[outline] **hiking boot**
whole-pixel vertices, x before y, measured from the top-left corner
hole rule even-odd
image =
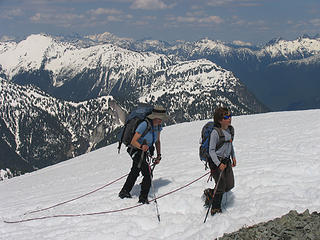
[[[221,208],[211,208],[211,214],[212,216],[216,214],[217,213],[221,213],[222,212]]]
[[[147,197],[141,196],[140,195],[139,200],[138,202],[144,204],[149,204],[149,201]]]
[[[209,207],[210,202],[212,201],[213,189],[212,189],[209,188],[205,189],[203,194],[205,203],[204,202],[204,207]]]
[[[124,189],[122,189],[119,193],[118,195],[121,199],[126,198],[132,198],[131,194],[126,190]]]

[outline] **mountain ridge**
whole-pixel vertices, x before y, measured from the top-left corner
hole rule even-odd
[[[32,169],[34,170],[57,163],[90,151],[96,149],[100,143],[104,141],[104,145],[114,141],[112,132],[114,131],[122,124],[119,109],[112,97],[102,97],[84,102],[74,103],[56,99],[38,89],[31,86],[22,86],[0,79],[0,87],[1,91],[0,96],[1,104],[0,108],[1,124],[1,141],[6,144],[16,156],[12,157],[2,155],[0,161],[3,169],[8,168],[15,174],[23,173]],[[30,166],[27,167],[22,165],[21,158]],[[15,166],[14,161],[21,163],[20,168]]]
[[[17,43],[0,43],[0,55],[1,75],[6,79],[1,81],[2,87],[12,83],[12,94],[23,86],[30,84],[38,87],[42,91],[39,98],[39,103],[50,102],[46,107],[38,106],[28,98],[20,101],[28,101],[33,108],[29,110],[26,102],[24,105],[27,110],[23,113],[23,125],[29,132],[22,133],[11,128],[11,135],[6,137],[7,142],[11,139],[17,139],[9,144],[17,154],[28,158],[31,162],[40,157],[34,154],[39,151],[47,156],[42,159],[50,159],[50,152],[58,154],[51,163],[58,162],[94,149],[115,141],[118,129],[120,125],[112,123],[111,119],[117,123],[120,117],[115,114],[116,110],[103,111],[109,119],[99,126],[99,121],[104,118],[99,112],[103,106],[103,101],[108,102],[105,98],[110,95],[114,100],[114,106],[128,110],[133,108],[137,102],[144,102],[165,105],[171,118],[167,124],[172,124],[176,123],[210,118],[213,111],[216,106],[226,105],[236,115],[265,112],[269,109],[263,105],[232,72],[225,69],[205,58],[185,60],[179,60],[167,55],[151,52],[139,52],[121,48],[113,44],[100,44],[86,47],[78,46],[76,42],[64,42],[46,35],[31,35],[24,41]],[[31,134],[34,121],[40,121],[42,129],[51,129],[47,135],[57,139],[56,143],[52,142],[51,151],[40,142],[32,151],[26,143]],[[2,110],[8,113],[5,117],[7,125],[14,124],[17,130],[22,123],[15,124],[19,116],[9,117],[14,112],[12,102],[6,101],[7,110]],[[202,44],[218,44],[222,50],[224,45],[205,39]],[[74,117],[78,111],[82,111],[91,117],[87,119],[81,115]],[[23,153],[19,150],[20,146],[19,138],[24,138]],[[46,166],[47,163],[33,163],[36,168]],[[84,102],[81,107],[69,102]],[[57,145],[61,145],[61,151],[57,152]],[[200,49],[209,49],[200,44]],[[28,95],[20,90],[19,95]],[[30,111],[35,116],[27,116]],[[37,136],[41,140],[41,135],[38,131]],[[84,106],[88,103],[92,108]],[[66,114],[60,114],[56,112],[61,111]],[[49,142],[44,138],[43,143]],[[23,91],[30,91],[29,87]],[[228,48],[223,52],[228,53]],[[51,107],[55,112],[50,112]],[[49,121],[51,125],[45,125]],[[70,119],[70,123],[65,119]]]
[[[38,121],[44,124],[50,119],[53,124],[49,129],[57,128],[55,138],[60,140],[50,145],[52,149],[44,147],[42,143],[38,142],[39,147],[29,151],[28,145],[23,144],[23,150],[30,152],[29,161],[34,161],[39,158],[33,154],[41,149],[41,153],[46,155],[43,160],[51,158],[46,152],[52,151],[57,154],[50,163],[53,163],[68,159],[71,155],[78,155],[116,141],[116,137],[120,125],[112,123],[111,119],[99,126],[97,118],[104,119],[99,112],[102,100],[111,96],[114,100],[114,106],[118,106],[128,110],[133,108],[137,102],[145,102],[165,105],[171,118],[167,124],[210,118],[213,110],[218,105],[225,105],[231,109],[235,115],[269,111],[266,107],[258,101],[232,73],[205,59],[173,63],[167,56],[150,53],[142,53],[123,50],[102,54],[111,56],[116,60],[109,69],[104,68],[109,62],[105,62],[102,66],[101,54],[102,50],[119,49],[109,44],[82,49],[79,51],[89,52],[88,57],[81,59],[77,66],[89,58],[95,59],[91,61],[87,61],[86,66],[91,66],[95,70],[85,70],[79,73],[72,72],[72,68],[66,69],[59,58],[66,57],[72,65],[78,61],[67,52],[80,49],[65,44],[55,47],[60,50],[56,53],[52,50],[54,41],[44,36],[40,36],[40,41],[47,43],[49,47],[44,47],[36,54],[38,61],[30,61],[30,66],[41,67],[32,72],[26,69],[24,73],[15,67],[7,68],[7,72],[2,69],[7,78],[0,81],[2,89],[11,88],[12,90],[7,92],[1,91],[2,94],[13,95],[10,99],[19,99],[19,95],[26,96],[28,91],[34,91],[41,96],[38,104],[45,102],[44,107],[33,104],[35,100],[25,99],[21,100],[25,107],[24,115],[30,112],[39,117],[26,116],[26,119],[32,123]],[[9,126],[17,121],[18,116],[10,117],[14,110],[15,101],[4,101],[6,97],[2,95],[3,100],[7,109],[1,111],[9,113],[4,118]],[[75,112],[81,111],[76,107],[80,104],[70,103],[69,100],[84,101],[83,110],[95,124],[88,125],[89,120],[80,116],[73,118]],[[12,139],[29,138],[32,127],[20,137],[20,131],[10,130]],[[126,52],[136,59],[140,57],[140,63],[127,60],[123,62],[121,60],[127,57]],[[25,157],[26,153],[22,154],[19,153],[19,142],[10,145],[17,153]],[[114,109],[111,113],[112,120],[119,123],[119,116],[112,117],[115,113]],[[40,90],[29,90],[28,84],[34,84]],[[18,71],[20,75],[11,77],[8,72]],[[94,105],[94,114],[92,109],[85,107],[86,104]],[[44,167],[47,163],[37,164],[35,168]],[[55,68],[55,73],[46,70],[47,65],[50,70]],[[60,77],[54,74],[67,71]],[[70,76],[81,75],[70,80]],[[42,129],[49,128],[43,124]],[[51,51],[56,54],[47,55]],[[25,67],[29,63],[22,62]],[[66,119],[70,119],[72,123],[68,123]],[[28,56],[24,51],[22,56]],[[20,124],[15,124],[16,130]],[[30,110],[27,106],[35,107]],[[53,112],[49,111],[53,105]],[[108,115],[108,111],[101,111]],[[61,144],[61,151],[57,149]],[[97,64],[96,59],[100,59]],[[97,133],[93,132],[98,129]],[[44,91],[40,93],[36,91]]]

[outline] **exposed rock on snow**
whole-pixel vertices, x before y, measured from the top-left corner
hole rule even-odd
[[[294,210],[290,211],[288,214],[284,215],[280,218],[257,224],[253,226],[243,228],[236,232],[229,234],[225,234],[218,240],[227,240],[236,239],[240,240],[257,239],[315,239],[319,239],[320,235],[320,213],[314,212],[310,214],[308,208],[306,211],[300,214]]]

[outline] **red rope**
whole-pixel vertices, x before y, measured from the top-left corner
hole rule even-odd
[[[4,220],[4,223],[19,223],[26,222],[30,221],[47,219],[51,218],[70,217],[79,217],[84,216],[99,215],[113,213],[127,210],[135,208],[140,206],[144,204],[142,203],[136,205],[124,208],[114,210],[98,212],[89,213],[77,214],[64,214],[47,216],[31,218],[14,221]]]
[[[124,208],[113,210],[98,212],[89,213],[77,214],[67,214],[55,215],[47,216],[32,218],[24,219],[15,221],[5,220],[3,221],[6,223],[19,223],[31,221],[36,220],[40,220],[52,218],[67,217],[78,217],[85,216],[100,215],[112,213],[129,210],[140,206],[144,204],[141,203],[136,205]],[[155,198],[149,201],[150,202],[151,202],[164,197],[168,195],[176,192],[198,181],[210,173],[210,172],[207,173],[201,176],[189,183],[172,191],[169,192]]]
[[[149,202],[156,201],[154,200],[159,199],[163,197],[176,192],[198,181],[210,173],[211,172],[209,172],[205,174],[196,179],[189,183],[181,187],[169,192],[159,196],[149,201]]]
[[[126,174],[107,184],[96,189],[92,191],[82,195],[78,197],[73,198],[69,200],[56,204],[49,207],[44,208],[37,210],[32,211],[24,213],[23,215],[31,214],[34,213],[43,211],[59,206],[76,200],[84,197],[94,193],[114,183],[118,181],[127,176],[129,175],[127,174]]]

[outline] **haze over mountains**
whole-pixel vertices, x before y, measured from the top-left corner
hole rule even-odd
[[[274,110],[320,108],[318,72],[319,74],[320,38],[305,36],[293,41],[276,40],[263,47],[243,46],[205,39],[195,42],[182,42],[170,43],[149,40],[137,41],[117,37],[109,33],[100,35],[81,37],[55,37],[42,34],[32,35],[19,42],[0,42],[0,57],[1,143],[3,152],[0,164],[0,169],[10,169],[17,174],[50,165],[101,147],[116,141],[116,136],[123,121],[124,112],[129,110],[138,102],[147,102],[163,104],[172,118],[167,124],[211,118],[213,109],[219,105],[227,105],[235,115],[258,113]]]

